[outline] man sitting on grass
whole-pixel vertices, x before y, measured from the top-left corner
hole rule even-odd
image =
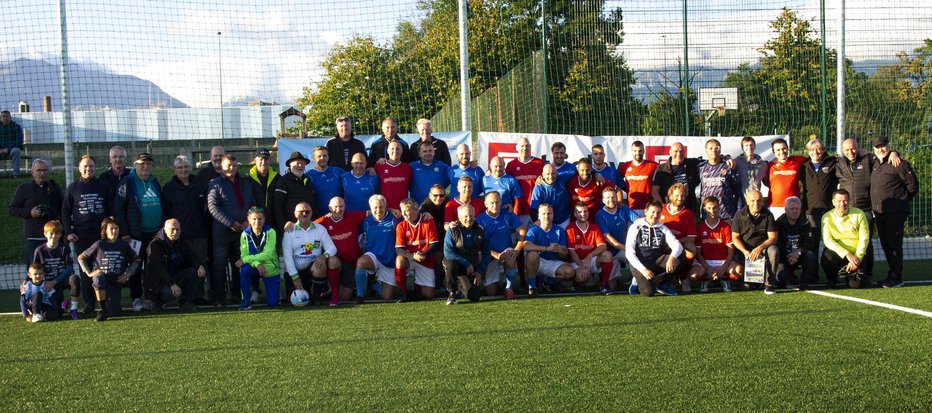
[[[144,287],[146,298],[146,306],[152,309],[161,308],[165,303],[175,300],[179,301],[180,308],[184,311],[197,311],[193,300],[203,296],[203,281],[207,275],[205,263],[197,261],[199,254],[192,254],[186,243],[182,242],[181,235],[181,224],[179,220],[172,218],[166,221],[161,229],[150,242],[147,249],[147,258],[145,269]]]
[[[692,281],[701,281],[700,292],[708,292],[708,281],[719,281],[725,293],[731,291],[729,281],[740,279],[739,267],[734,263],[734,251],[731,226],[719,216],[720,206],[718,198],[714,196],[704,198],[702,207],[706,217],[699,225],[697,230],[696,259],[691,268],[687,282]]]

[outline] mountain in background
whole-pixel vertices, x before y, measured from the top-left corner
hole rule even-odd
[[[92,110],[105,108],[116,109],[139,109],[155,107],[188,108],[186,104],[166,93],[154,83],[131,75],[122,75],[86,65],[75,64],[70,66],[70,104],[73,110]],[[59,66],[46,61],[21,58],[6,64],[0,64],[0,107],[14,112],[18,111],[19,101],[28,102],[31,111],[38,112],[43,110],[43,96],[51,96],[52,111],[61,111],[61,101]]]

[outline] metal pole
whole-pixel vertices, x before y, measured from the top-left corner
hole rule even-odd
[[[225,125],[224,121],[223,100],[223,90],[222,67],[222,57],[221,32],[219,31],[217,32],[218,44],[218,58],[219,80],[219,93],[220,97],[219,101],[220,105],[220,123],[221,141],[225,140]]]
[[[683,30],[684,52],[684,68],[682,84],[682,88],[684,108],[684,135],[687,136],[690,134],[690,108],[688,95],[690,90],[689,83],[688,44],[688,31],[687,8],[687,0],[683,0]]]
[[[460,78],[461,100],[461,131],[470,131],[470,118],[469,107],[470,101],[468,81],[469,81],[468,64],[468,49],[467,26],[467,0],[459,0],[459,18]]]
[[[827,144],[827,93],[826,42],[825,13],[825,0],[820,0],[821,43],[821,58],[820,62],[821,76],[821,139],[824,144]],[[840,150],[839,146],[836,151]]]
[[[62,104],[62,118],[64,129],[64,162],[66,185],[70,185],[74,180],[73,147],[73,127],[70,107],[69,92],[68,65],[68,53],[66,7],[65,0],[59,0],[60,36],[61,41],[60,58],[60,88]]]
[[[837,148],[840,149],[845,138],[844,119],[845,121],[845,53],[844,49],[845,41],[845,0],[839,0],[838,5],[838,22],[839,26],[837,62],[837,83],[836,87],[837,91],[837,114],[836,118],[837,138]]]
[[[540,124],[541,128],[540,133],[549,133],[549,126],[548,128],[549,116],[548,109],[549,101],[547,83],[548,79],[547,72],[547,50],[546,31],[547,27],[545,9],[545,0],[540,0],[541,14],[541,20],[542,26],[541,30],[542,36],[541,50],[542,64],[542,70],[541,93],[542,103],[541,120]]]

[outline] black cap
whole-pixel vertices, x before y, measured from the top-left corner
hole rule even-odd
[[[269,150],[263,147],[256,149],[255,156],[253,157],[257,157],[270,158],[270,154]]]
[[[889,141],[886,137],[882,136],[879,136],[874,139],[873,143],[873,147],[880,147],[887,146],[889,145]]]
[[[310,164],[310,160],[304,157],[300,152],[297,151],[293,152],[289,158],[286,162],[286,166],[289,167],[292,162],[298,160],[303,160],[306,164]]]
[[[138,154],[134,162],[144,162],[148,161],[149,162],[153,162],[154,160],[150,154],[146,152],[145,152]]]

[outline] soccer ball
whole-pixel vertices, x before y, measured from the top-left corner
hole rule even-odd
[[[298,289],[300,290],[295,290],[292,294],[290,298],[292,304],[297,307],[301,307],[305,306],[309,303],[310,299],[308,292],[302,289]]]

